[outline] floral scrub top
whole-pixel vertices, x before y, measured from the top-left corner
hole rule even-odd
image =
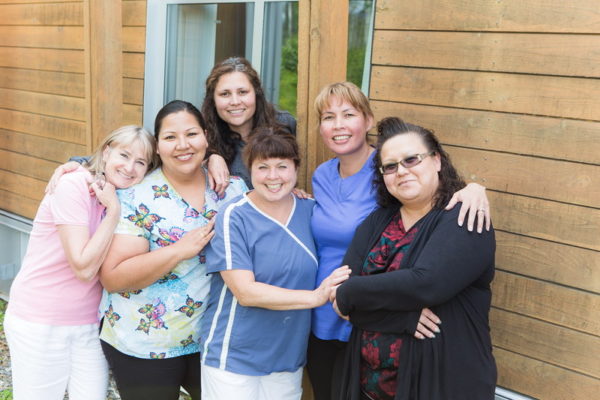
[[[206,307],[205,303],[209,292],[210,278],[207,274],[204,250],[195,257],[180,262],[171,272],[144,289],[118,293],[104,293],[101,308],[104,320],[100,338],[121,352],[139,358],[169,358],[199,352],[199,321]],[[233,177],[223,197],[219,197],[207,184],[204,209],[195,210],[175,191],[159,168],[148,175],[141,183],[128,189],[118,191],[121,207],[121,217],[115,233],[145,237],[149,242],[150,252],[178,241],[188,231],[205,225],[214,217],[225,202],[245,192],[247,188],[242,179]]]

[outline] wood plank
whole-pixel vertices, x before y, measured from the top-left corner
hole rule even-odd
[[[382,100],[486,110],[561,117],[600,121],[600,80],[596,79],[573,78],[481,72],[438,70],[398,67],[380,67],[372,68],[371,97],[377,100]]]
[[[490,312],[490,321],[492,340],[494,345],[504,349],[597,378],[600,378],[600,365],[595,352],[590,350],[600,348],[600,337],[583,333],[498,309],[492,308]]]
[[[21,175],[8,171],[0,170],[0,187],[4,190],[20,195],[26,198],[41,201],[44,196],[44,192],[47,182],[33,178]]]
[[[128,125],[132,124],[141,126],[143,123],[143,110],[142,106],[126,104],[122,105],[123,114],[122,125]]]
[[[145,71],[145,53],[133,53],[123,52],[123,69],[124,77],[130,78],[134,78],[143,79]]]
[[[511,154],[462,148],[451,146],[445,146],[445,150],[449,153],[455,166],[466,180],[477,182],[491,189],[585,206],[600,208],[600,165],[592,165]]]
[[[145,0],[141,0],[139,1],[123,1],[122,6],[122,14],[123,26],[146,26],[146,9],[147,9]]]
[[[86,154],[86,147],[84,146],[48,138],[0,129],[0,148],[6,150],[27,155],[38,158],[61,163],[66,162],[72,156]]]
[[[494,224],[497,229],[533,237],[594,250],[600,251],[600,210],[509,194],[492,191],[487,192],[494,215]]]
[[[83,27],[42,26],[0,26],[0,46],[29,47],[67,49],[83,49]]]
[[[600,295],[552,284],[538,280],[516,275],[512,273],[497,270],[492,288],[493,296],[493,305],[498,308],[532,317],[541,320],[596,336],[600,336]],[[596,292],[600,287],[600,282],[596,282]]]
[[[85,101],[81,98],[71,97],[9,89],[0,89],[0,107],[14,110],[70,119],[82,121],[85,120]]]
[[[46,4],[16,4],[0,5],[0,25],[50,25],[73,26],[71,25],[83,26],[83,11],[81,3],[48,3]]]
[[[4,68],[0,67],[0,88],[40,92],[44,93],[77,97],[84,97],[85,93],[84,82],[84,76],[81,74],[46,71],[24,69],[8,68]]]
[[[308,121],[309,114],[313,110],[309,104],[309,77],[310,73],[309,69],[310,49],[310,2],[298,2],[298,60],[297,69],[298,73],[297,88],[297,99],[296,108],[297,130],[296,136],[299,146],[300,154],[305,155],[304,162],[301,163],[298,169],[298,185],[311,192],[310,177],[315,166],[309,167],[309,157],[308,144],[309,130]]]
[[[579,288],[600,294],[600,257],[597,251],[589,250],[533,238],[522,236],[496,230],[496,268],[501,270],[508,271],[568,286]],[[492,217],[495,221],[496,210],[492,209]]]
[[[594,399],[597,395],[599,387],[598,380],[584,375],[515,353],[499,348],[494,348],[493,352],[498,368],[498,386],[506,388],[539,399],[569,400],[576,399]],[[561,384],[548,384],[554,382]]]
[[[145,51],[145,27],[126,27],[128,26],[122,28],[123,42],[123,50],[127,52],[140,52],[140,53]]]
[[[0,47],[0,66],[5,67],[20,68],[40,70],[79,73],[84,73],[84,55],[82,50],[75,50],[45,49],[33,48],[11,47]]]
[[[17,111],[0,109],[0,128],[13,131],[26,133],[47,138],[52,138],[63,141],[83,145],[86,143],[85,134],[85,124],[81,122],[77,121],[62,119]]]
[[[515,152],[526,155],[536,155],[544,157],[590,163],[600,164],[600,122],[583,121],[479,111],[462,109],[459,113],[453,108],[378,101],[372,101],[371,104],[377,120],[387,116],[398,116],[408,121],[434,130],[439,139],[446,144],[508,152]]]
[[[90,141],[88,145],[90,150],[99,144],[100,140],[109,133],[121,125],[122,115],[121,102],[123,98],[123,68],[122,55],[123,49],[122,6],[121,1],[113,1],[109,2],[91,2],[87,3],[89,15],[89,47],[85,49],[89,55],[89,99],[88,108],[90,112],[89,124]]]
[[[143,105],[143,86],[144,82],[143,79],[135,79],[123,78],[123,102],[127,104],[139,105]]]
[[[15,173],[29,177],[47,181],[60,163],[53,162],[4,150],[0,150],[0,169],[11,171]]]
[[[387,65],[507,72],[587,77],[600,77],[600,35],[573,35],[510,33],[395,31],[375,31],[373,43],[373,63]]]
[[[0,209],[2,209],[13,213],[33,220],[37,212],[39,206],[39,202],[35,200],[31,199],[24,198],[23,196],[0,189]]]
[[[409,2],[393,0],[377,0],[376,29],[444,30],[517,32],[594,33],[600,32],[600,12],[596,0],[575,0],[567,2],[560,0],[528,0],[525,4],[522,0],[484,1],[467,1],[463,0],[453,1],[423,0],[416,2]]]
[[[349,6],[348,1],[340,0],[319,0],[310,2],[309,32],[304,32],[306,36],[298,41],[309,40],[308,69],[308,74],[303,78],[308,79],[308,94],[307,99],[308,112],[306,124],[301,126],[307,133],[307,143],[306,148],[307,160],[306,164],[308,172],[312,173],[319,164],[331,157],[331,153],[323,144],[318,135],[313,133],[318,121],[313,106],[315,98],[324,86],[333,82],[346,80],[348,22],[347,18],[340,18],[339,15],[348,15]],[[299,81],[299,87],[304,84]]]
[[[36,3],[48,3],[48,0],[0,0],[0,4],[17,4]],[[73,2],[78,0],[52,0],[52,2],[56,3],[65,2]]]

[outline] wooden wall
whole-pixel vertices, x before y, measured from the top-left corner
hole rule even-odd
[[[373,47],[370,97],[377,117],[394,115],[435,130],[466,179],[488,186],[497,238],[497,273],[493,286],[492,332],[500,386],[540,399],[595,399],[600,387],[600,10],[597,0],[505,0],[501,1],[463,0],[378,0]]]
[[[145,1],[125,1],[113,0],[109,2],[89,0],[77,1],[53,0],[0,0],[0,208],[30,218],[34,217],[47,180],[56,166],[65,161],[72,155],[88,154],[101,137],[123,123],[141,123],[141,113],[144,61]],[[121,32],[121,19],[124,25]]]

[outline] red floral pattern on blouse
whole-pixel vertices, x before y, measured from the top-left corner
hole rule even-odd
[[[363,331],[361,338],[361,350],[360,377],[362,390],[374,400],[390,400],[394,398],[396,391],[400,352],[402,345],[402,340],[398,334],[389,334],[377,332]],[[400,265],[412,242],[417,231],[416,225],[406,233],[399,212],[387,226],[382,234],[380,239],[371,250],[362,268],[361,275],[368,275],[388,272],[400,269]]]

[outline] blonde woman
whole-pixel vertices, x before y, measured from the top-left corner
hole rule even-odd
[[[147,131],[137,126],[125,126],[109,134],[98,148],[88,163],[60,179],[53,193],[45,196],[41,203],[34,221],[27,251],[20,270],[12,285],[5,323],[5,327],[11,358],[14,400],[63,399],[66,389],[71,400],[86,399],[106,399],[107,365],[102,352],[98,335],[98,310],[102,289],[98,277],[98,272],[107,253],[120,213],[120,205],[114,189],[127,188],[140,181],[154,165],[155,140]]]

